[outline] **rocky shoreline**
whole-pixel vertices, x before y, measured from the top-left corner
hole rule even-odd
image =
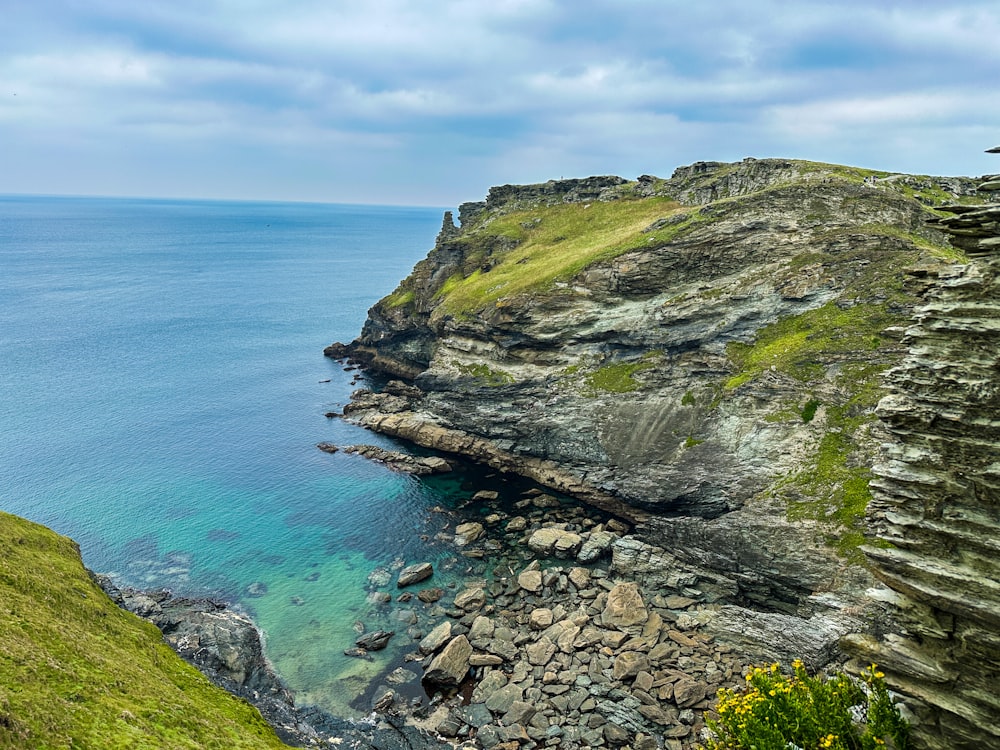
[[[468,572],[463,584],[438,586],[430,563],[403,560],[371,571],[367,586],[374,609],[370,621],[356,623],[357,645],[349,654],[364,659],[369,651],[407,640],[406,653],[355,704],[368,718],[361,722],[342,721],[314,709],[298,707],[266,663],[258,631],[248,617],[215,600],[177,598],[167,593],[118,589],[105,578],[101,583],[120,605],[154,622],[177,651],[222,686],[256,705],[285,741],[300,746],[325,746],[338,739],[359,748],[483,747],[510,750],[521,747],[694,749],[704,740],[705,722],[718,688],[739,686],[750,664],[801,657],[814,669],[837,661],[836,639],[857,622],[840,620],[838,628],[790,617],[784,622],[756,620],[730,602],[725,587],[632,535],[632,525],[589,506],[532,488],[511,503],[490,489],[472,493],[468,504],[458,509],[435,508],[441,530],[433,540],[454,550],[454,562]],[[783,628],[762,652],[755,632]]]
[[[340,719],[314,707],[296,706],[292,695],[272,669],[265,656],[260,631],[248,616],[219,599],[179,597],[166,590],[144,590],[118,586],[107,575],[91,574],[95,581],[117,605],[151,622],[161,630],[165,640],[181,657],[204,673],[213,683],[255,706],[284,743],[298,747],[348,747],[354,750],[422,750],[441,746],[425,732],[395,716],[385,716],[378,720],[354,721]]]

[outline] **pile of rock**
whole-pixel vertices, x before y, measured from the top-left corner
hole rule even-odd
[[[613,519],[595,517],[593,510],[566,504],[539,492],[507,508],[488,507],[493,497],[478,496],[477,509],[487,511],[477,520],[461,519],[438,537],[474,563],[488,549],[491,568],[452,591],[428,588],[398,595],[423,616],[408,632],[415,646],[405,659],[420,663],[421,682],[435,697],[418,712],[425,726],[446,738],[487,748],[546,747],[666,747],[677,750],[695,747],[701,738],[705,715],[718,688],[740,684],[747,665],[743,657],[705,632],[702,625],[714,616],[690,590],[684,577],[648,588],[609,566],[614,544],[622,543],[629,526]],[[413,670],[395,669],[373,694],[371,706],[388,713],[408,711],[401,683],[418,679]],[[429,564],[403,567],[399,579],[410,583],[411,571],[427,571]],[[383,575],[377,583],[390,585]]]
[[[452,619],[446,620],[420,643],[415,658],[423,659],[425,684],[454,689],[467,680],[472,693],[466,706],[447,702],[434,714],[435,730],[446,737],[475,737],[482,747],[559,746],[565,748],[613,746],[656,747],[658,736],[671,748],[691,747],[700,737],[704,712],[718,687],[739,684],[746,665],[726,647],[701,631],[694,600],[683,596],[643,595],[636,583],[615,580],[604,568],[541,567],[536,559],[496,596],[488,597],[485,589],[474,586],[456,594]]]

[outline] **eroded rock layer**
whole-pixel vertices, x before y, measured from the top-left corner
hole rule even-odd
[[[954,205],[955,216],[936,221],[970,257],[970,264],[942,269],[930,275],[931,284],[906,336],[910,351],[904,362],[887,375],[892,392],[879,403],[878,412],[891,434],[884,460],[874,468],[872,508],[883,524],[878,544],[864,548],[878,577],[890,587],[900,628],[881,639],[854,636],[848,642],[860,655],[878,663],[892,686],[918,701],[917,745],[935,749],[1000,748],[1000,473],[1000,203],[975,209]],[[1000,188],[994,179],[983,187]]]
[[[829,608],[815,594],[865,589],[857,548],[867,533],[864,517],[871,460],[882,438],[874,414],[884,372],[904,355],[898,338],[916,299],[903,285],[905,266],[949,264],[958,255],[938,229],[927,226],[931,205],[976,201],[972,180],[895,175],[801,161],[749,159],[735,164],[701,163],[677,169],[671,179],[603,177],[492,189],[485,202],[462,204],[457,227],[449,212],[432,250],[395,292],[374,306],[358,340],[329,348],[330,356],[359,359],[370,371],[412,383],[356,395],[344,414],[371,429],[515,472],[630,518],[644,541],[671,550],[682,561],[719,577],[735,600],[765,611],[810,617]]]

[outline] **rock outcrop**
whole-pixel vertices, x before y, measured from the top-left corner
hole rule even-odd
[[[920,722],[916,728],[918,746],[935,749],[1000,748],[1000,537],[1000,203],[983,207],[953,206],[945,208],[956,215],[936,221],[970,257],[970,264],[921,274],[927,277],[926,297],[904,339],[910,349],[905,361],[888,375],[891,392],[877,408],[891,435],[883,460],[873,469],[873,510],[881,526],[878,544],[864,547],[877,575],[891,589],[885,596],[893,606],[897,626],[880,639],[855,635],[847,643],[863,658],[879,663],[891,685],[916,701]],[[993,191],[1000,190],[995,176],[983,186]]]
[[[356,393],[346,417],[374,430],[523,475],[632,521],[632,534],[608,541],[620,583],[600,595],[599,621],[629,615],[629,585],[701,604],[696,614],[675,615],[679,640],[666,633],[638,648],[648,625],[624,625],[601,674],[616,681],[639,681],[668,641],[691,648],[681,622],[749,658],[805,659],[813,669],[842,659],[841,647],[878,662],[917,709],[917,741],[925,747],[997,747],[1000,594],[997,549],[1000,419],[997,231],[1000,209],[984,205],[973,180],[894,175],[806,162],[752,159],[736,164],[701,163],[678,169],[669,180],[601,178],[492,189],[486,202],[462,205],[457,227],[449,216],[434,248],[394,293],[373,307],[359,339],[327,354],[360,362],[369,373],[411,381]],[[525,615],[524,658],[546,684],[546,669],[561,647],[550,600]],[[648,730],[660,707],[648,702],[631,714],[609,703],[592,707],[612,724],[604,739]],[[539,554],[580,558],[586,548],[554,526],[524,542]],[[705,705],[704,683],[679,678],[670,689],[673,710]],[[512,584],[520,597],[538,596],[553,578],[538,565],[523,569]],[[526,697],[497,677],[488,709],[496,718]],[[891,446],[869,481],[881,442]],[[493,658],[511,658],[500,645]],[[496,729],[494,744],[509,740]]]
[[[938,229],[927,226],[928,205],[975,200],[972,180],[884,174],[808,162],[749,159],[737,164],[701,163],[678,169],[669,181],[645,176],[634,182],[607,178],[494,188],[484,203],[462,205],[459,228],[449,218],[433,249],[394,293],[373,307],[359,339],[327,353],[363,362],[369,371],[412,381],[411,387],[359,392],[344,414],[366,427],[439,451],[461,454],[504,471],[515,472],[630,519],[642,539],[672,551],[682,560],[724,577],[736,600],[767,610],[810,616],[823,609],[810,596],[818,590],[858,588],[859,578],[842,563],[860,558],[869,467],[882,435],[872,410],[882,394],[880,374],[902,358],[899,336],[916,300],[902,284],[905,265],[945,265],[958,255]]]

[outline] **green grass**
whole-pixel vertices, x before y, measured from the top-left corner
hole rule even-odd
[[[456,369],[464,376],[473,378],[488,386],[495,387],[511,384],[516,381],[510,373],[490,367],[484,363],[479,363],[472,365],[455,363]]]
[[[411,290],[400,288],[384,299],[383,304],[390,309],[402,307],[413,303],[416,294]]]
[[[638,390],[640,386],[639,382],[635,380],[634,375],[645,370],[652,369],[655,365],[655,359],[662,354],[658,351],[651,351],[644,355],[642,359],[632,362],[622,362],[606,365],[594,371],[587,373],[584,378],[585,390],[594,395],[599,391],[611,393],[625,393]]]
[[[285,748],[254,707],[211,684],[200,672],[180,659],[164,642],[156,627],[117,607],[89,578],[73,541],[18,517],[0,512],[0,748],[69,748],[84,750],[195,748]]]
[[[478,245],[510,247],[490,253],[490,270],[477,269],[465,276],[453,276],[436,294],[442,301],[439,314],[463,315],[492,306],[500,306],[522,295],[551,288],[555,282],[571,279],[581,271],[597,262],[611,259],[636,248],[665,243],[705,219],[698,214],[681,218],[676,222],[647,233],[642,232],[658,219],[679,215],[680,206],[666,197],[582,204],[576,203],[534,208],[491,217],[483,225],[470,229],[463,239],[472,247]]]
[[[767,370],[773,369],[805,382],[823,375],[823,367],[817,362],[834,360],[843,353],[857,354],[876,351],[882,343],[878,335],[883,329],[897,321],[884,304],[860,304],[843,310],[832,302],[819,308],[780,320],[760,330],[752,344],[733,342],[727,346],[727,353],[737,370],[725,383],[725,389],[733,390],[754,379]]]

